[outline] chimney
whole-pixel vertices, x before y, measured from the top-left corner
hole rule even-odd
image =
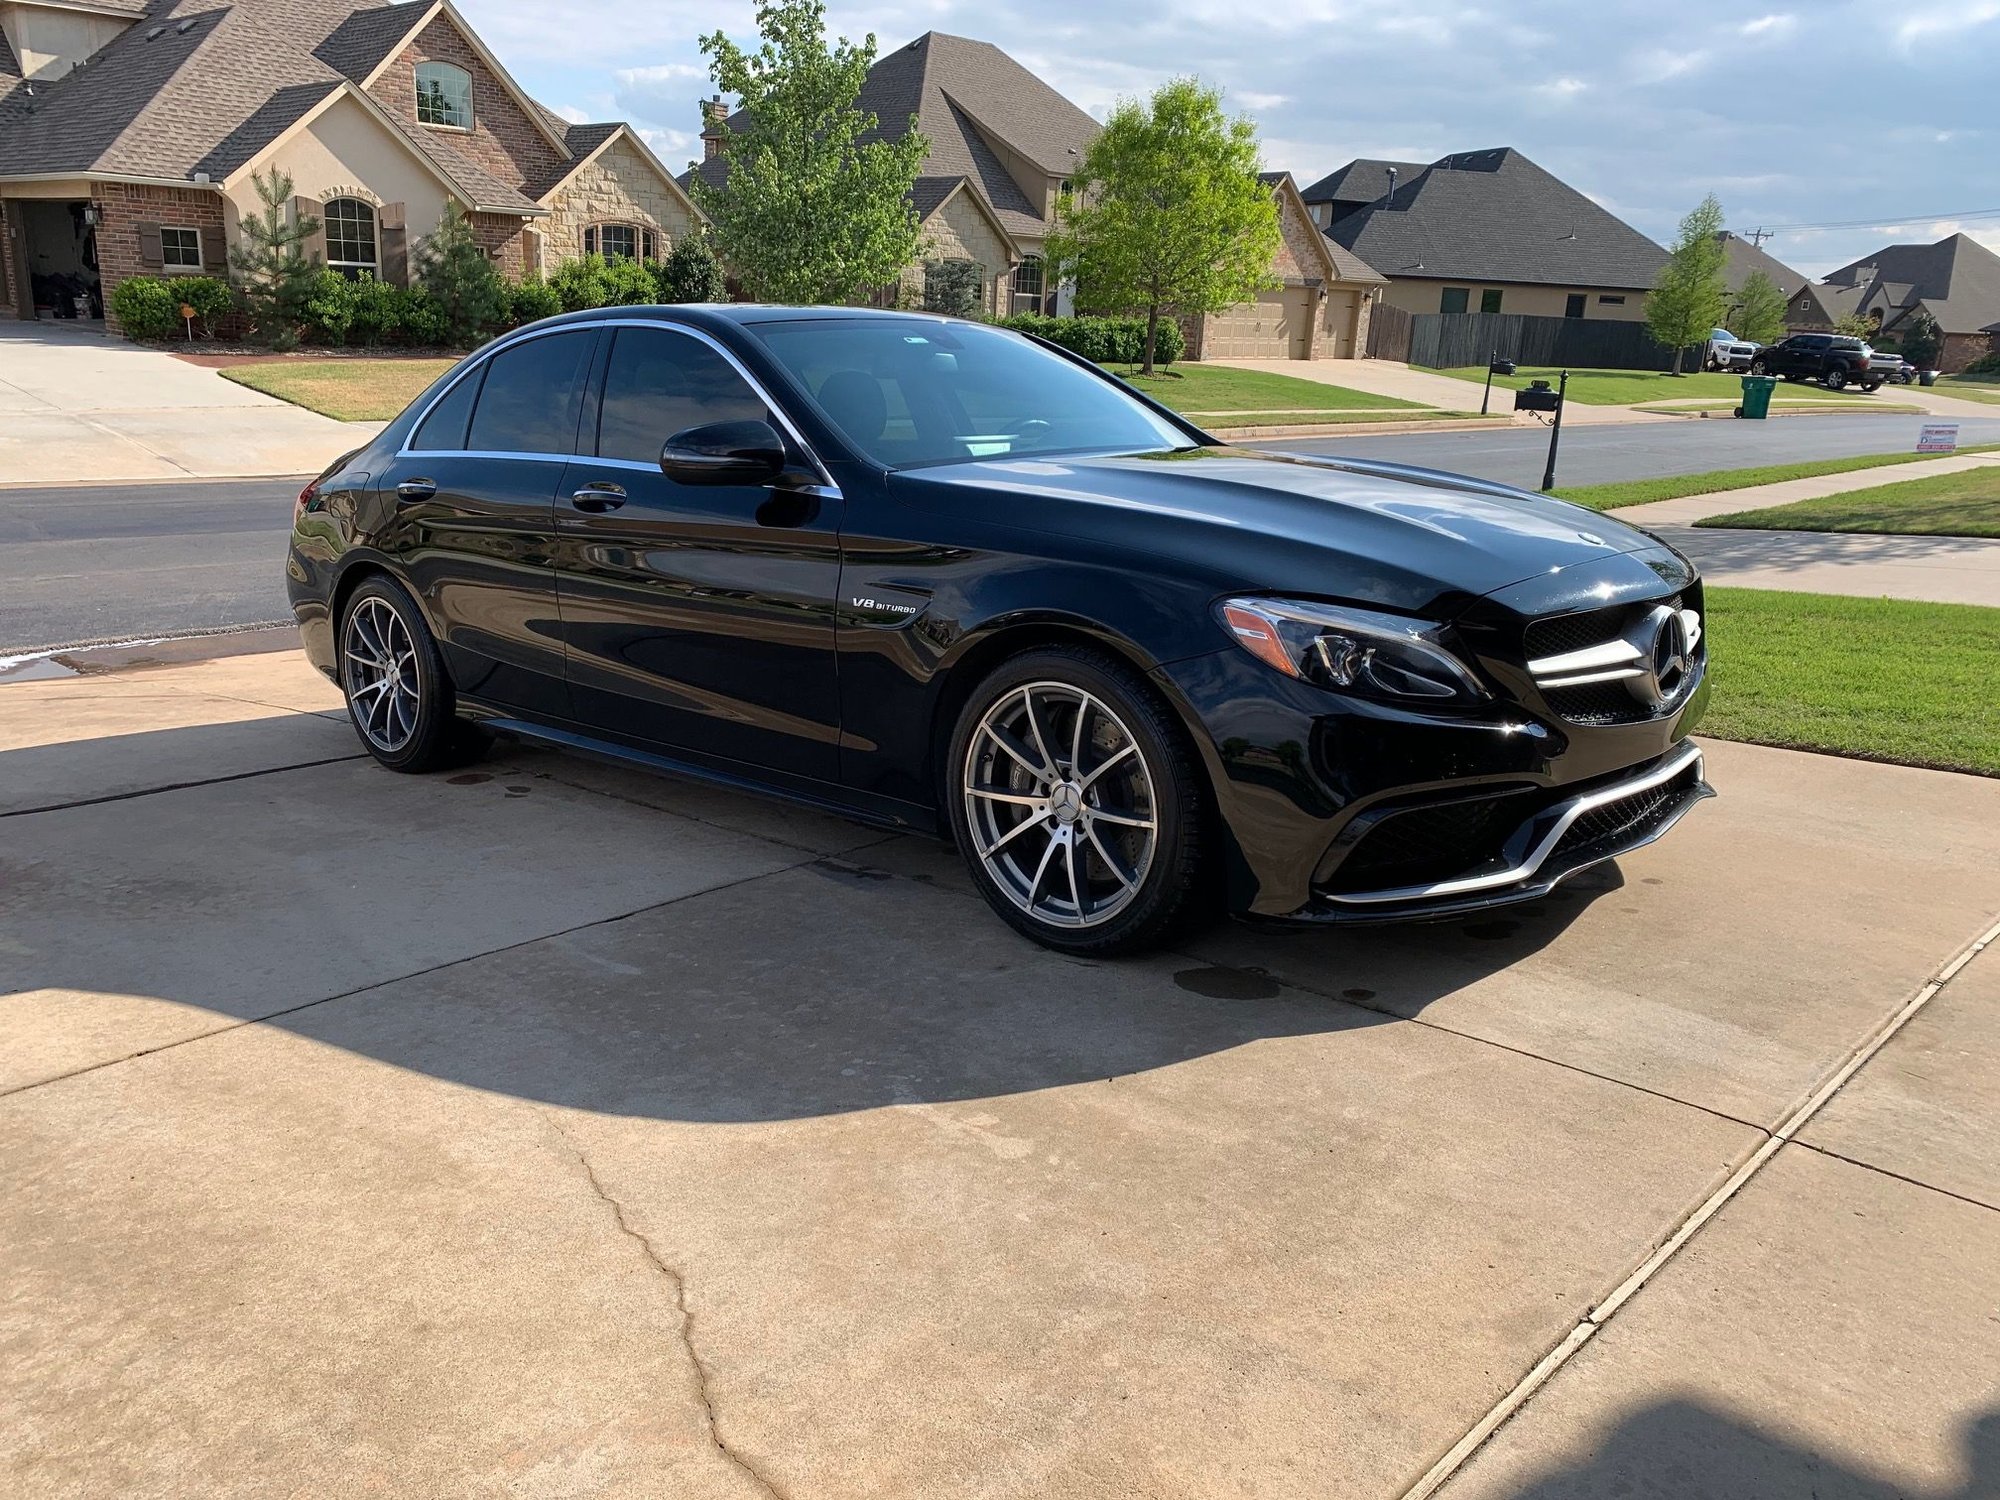
[[[701,102],[703,126],[701,133],[705,160],[712,159],[718,155],[727,132],[728,107],[719,94]]]

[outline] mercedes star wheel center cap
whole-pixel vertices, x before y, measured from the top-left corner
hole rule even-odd
[[[1083,801],[1081,792],[1074,783],[1065,782],[1057,785],[1051,793],[1050,802],[1051,812],[1061,824],[1070,825],[1076,822],[1082,811]]]

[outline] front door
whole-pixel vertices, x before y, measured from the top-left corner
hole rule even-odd
[[[579,456],[565,470],[557,505],[557,584],[575,717],[611,737],[656,744],[711,761],[739,763],[826,782],[837,779],[839,702],[834,655],[834,607],[839,581],[840,500],[830,492],[764,485],[690,486],[668,479],[658,466],[665,439],[685,428],[726,420],[774,420],[763,398],[720,350],[690,332],[657,325],[616,325],[601,356],[595,422],[587,416]]]
[[[598,331],[588,327],[533,337],[505,349],[459,380],[435,403],[381,478],[383,497],[393,509],[380,545],[399,559],[430,620],[458,690],[491,704],[562,716],[568,709],[554,575],[556,493],[575,451],[579,416]]]

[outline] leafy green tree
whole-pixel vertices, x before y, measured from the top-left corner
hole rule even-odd
[[[1728,326],[1741,339],[1760,344],[1773,343],[1783,336],[1786,324],[1787,303],[1783,292],[1763,271],[1757,270],[1751,272],[1735,295]]]
[[[1920,308],[1912,315],[1902,338],[1902,354],[1909,364],[1921,370],[1934,369],[1942,348],[1942,338],[1937,324],[1928,312]]]
[[[1840,335],[1866,339],[1871,339],[1878,333],[1880,325],[1876,319],[1862,313],[1849,313],[1838,317],[1834,324],[1834,331]]]
[[[1672,374],[1681,375],[1687,346],[1705,343],[1727,313],[1726,251],[1719,237],[1724,226],[1723,209],[1712,193],[1682,220],[1668,259],[1659,272],[1646,303],[1646,322],[1655,339],[1677,351]]]
[[[240,225],[241,244],[229,254],[230,266],[236,271],[245,314],[255,334],[277,347],[289,348],[296,344],[305,304],[315,285],[319,261],[306,255],[305,246],[320,229],[321,221],[311,215],[292,220],[289,211],[294,185],[291,176],[274,167],[268,174],[253,173],[253,184],[262,208],[258,214],[244,216]]]
[[[741,98],[745,129],[724,132],[719,147],[727,178],[719,188],[694,177],[694,198],[713,224],[718,254],[754,300],[841,304],[894,279],[919,253],[919,222],[909,196],[930,145],[913,127],[899,139],[868,139],[880,122],[858,106],[860,91],[877,52],[873,33],[858,46],[844,38],[828,46],[821,0],[764,0],[755,12],[762,45],[746,54],[719,30],[700,39],[716,88]]]
[[[1282,240],[1277,212],[1269,189],[1259,178],[1259,154],[1254,125],[1246,118],[1225,118],[1219,92],[1184,77],[1163,85],[1147,102],[1121,100],[1084,156],[1044,257],[1059,276],[1076,278],[1080,301],[1093,310],[1145,314],[1143,373],[1153,373],[1160,320],[1224,310],[1275,284],[1269,265]]]
[[[713,303],[727,300],[727,288],[723,269],[706,232],[691,231],[679,240],[655,270],[659,300],[666,303]]]
[[[478,244],[466,217],[456,204],[448,204],[441,220],[421,246],[416,267],[418,284],[431,295],[444,320],[446,338],[453,346],[468,347],[481,341],[507,320],[508,291],[483,248]]]

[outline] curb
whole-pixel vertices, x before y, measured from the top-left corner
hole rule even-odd
[[[99,675],[297,649],[299,642],[297,627],[290,623],[257,625],[182,635],[52,648],[24,653],[0,670],[0,688],[11,683]]]

